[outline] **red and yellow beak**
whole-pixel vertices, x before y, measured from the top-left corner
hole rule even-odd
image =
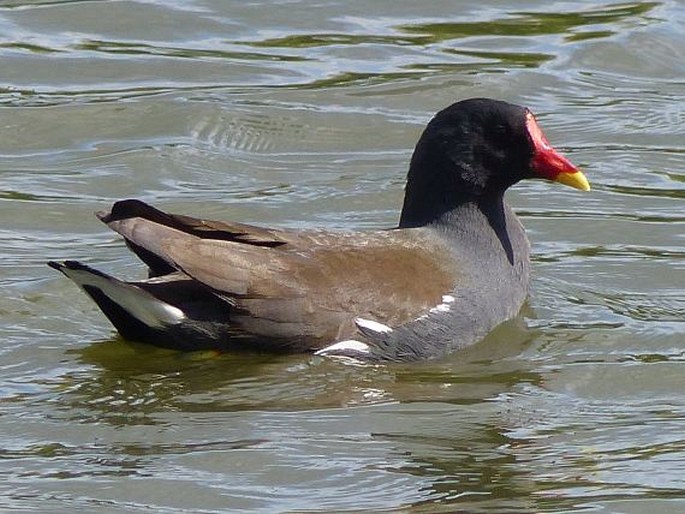
[[[533,114],[528,111],[526,119],[526,125],[534,147],[534,154],[531,161],[531,169],[535,172],[538,177],[561,183],[583,191],[590,191],[590,185],[584,174],[574,166],[571,162],[552,147],[548,141],[537,123]]]

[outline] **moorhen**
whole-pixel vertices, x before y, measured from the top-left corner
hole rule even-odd
[[[374,361],[405,361],[437,357],[480,340],[498,324],[516,315],[526,298],[530,277],[529,244],[521,223],[504,199],[505,190],[522,179],[543,178],[588,191],[587,178],[549,144],[532,113],[526,108],[493,99],[477,98],[458,102],[439,112],[428,124],[416,146],[410,163],[403,206],[398,228],[359,232],[271,229],[234,222],[212,221],[166,213],[135,199],[116,202],[110,212],[98,212],[96,216],[124,238],[128,246],[149,268],[149,279],[127,283],[78,262],[47,263],[77,283],[98,305],[124,338],[180,350],[235,349],[306,352]]]

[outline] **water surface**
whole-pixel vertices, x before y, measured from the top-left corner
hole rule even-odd
[[[15,1],[0,3],[0,265],[2,333],[0,377],[0,509],[10,512],[175,512],[400,510],[404,512],[676,512],[685,509],[685,366],[684,181],[685,10],[681,2],[451,2],[377,1],[373,2],[85,1]],[[508,194],[533,239],[535,277],[531,299],[522,317],[502,326],[480,344],[442,360],[411,365],[351,366],[307,356],[180,354],[122,341],[88,298],[43,263],[50,259],[78,259],[124,277],[139,278],[143,271],[118,238],[91,215],[120,198],[137,197],[174,212],[286,227],[371,228],[392,226],[397,221],[407,163],[420,130],[433,113],[457,99],[486,95],[524,104],[534,110],[551,141],[584,168],[594,188],[589,194],[542,182],[521,183]]]

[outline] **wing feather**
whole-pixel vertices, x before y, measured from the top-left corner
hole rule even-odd
[[[454,289],[456,263],[444,258],[436,259],[435,254],[449,255],[440,241],[425,229],[409,229],[355,233],[345,232],[270,230],[243,224],[207,221],[183,216],[169,215],[138,202],[125,209],[115,207],[111,213],[100,216],[111,228],[121,234],[131,246],[141,249],[207,287],[219,296],[229,299],[236,310],[231,320],[248,332],[274,337],[313,337],[328,341],[355,332],[353,319],[360,316],[394,326],[415,318],[439,303],[443,294]]]

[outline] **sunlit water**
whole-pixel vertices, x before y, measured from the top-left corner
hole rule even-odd
[[[396,510],[407,512],[591,512],[652,513],[685,511],[685,284],[683,239],[685,183],[685,8],[681,2],[419,2],[37,1],[0,2],[0,263],[2,334],[0,374],[0,509],[9,512],[171,512]],[[409,365],[353,366],[307,356],[180,354],[120,341],[94,305],[73,285],[43,264],[47,259],[79,259],[124,277],[140,277],[143,271],[118,238],[91,215],[119,198],[138,197],[175,212],[287,227],[319,226],[348,229],[392,226],[397,220],[408,159],[423,125],[441,107],[470,96],[491,96],[525,104],[536,112],[551,141],[584,168],[594,188],[589,194],[539,182],[521,184],[508,194],[534,240],[534,292],[522,318],[498,328],[487,340],[441,361]]]

